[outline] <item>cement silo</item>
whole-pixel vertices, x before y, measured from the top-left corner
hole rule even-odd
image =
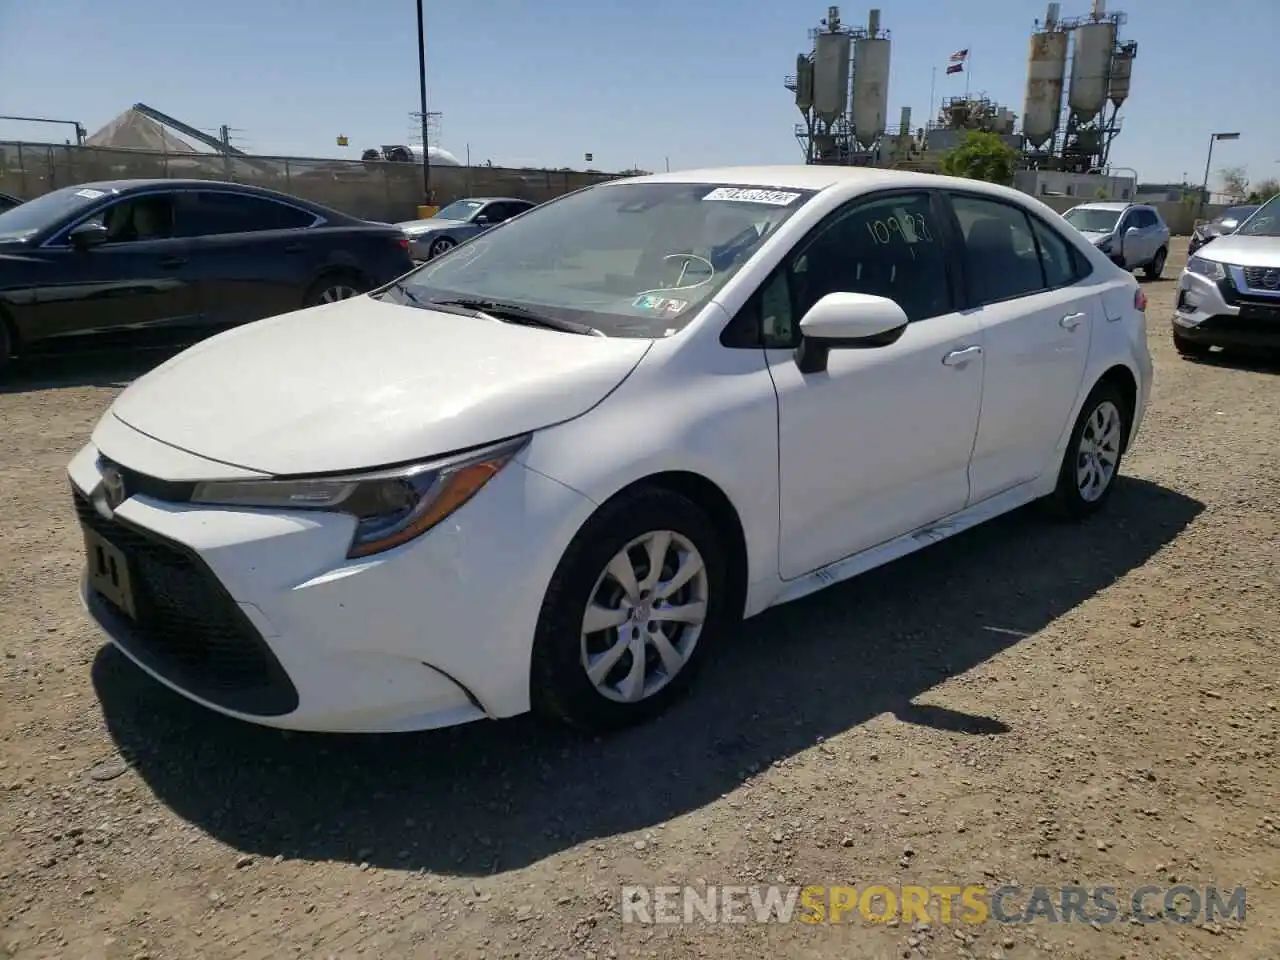
[[[1130,89],[1133,61],[1136,56],[1137,43],[1130,43],[1123,45],[1112,57],[1108,90],[1108,98],[1117,110],[1128,97]]]
[[[813,112],[828,126],[847,112],[850,68],[851,38],[846,32],[822,32],[815,37],[813,87]]]
[[[1045,30],[1037,32],[1031,35],[1023,116],[1023,133],[1033,148],[1039,149],[1054,136],[1057,130],[1061,108],[1070,35],[1064,30],[1058,28],[1056,13],[1057,4],[1051,4]]]
[[[865,149],[875,144],[884,133],[886,128],[890,66],[890,39],[880,35],[880,10],[872,9],[869,16],[867,35],[854,42],[853,107],[852,116],[855,140]]]
[[[795,101],[797,108],[804,114],[808,114],[813,105],[814,99],[814,64],[806,54],[798,54],[796,64]]]
[[[1076,27],[1068,97],[1068,104],[1077,122],[1081,124],[1088,123],[1103,109],[1107,100],[1111,64],[1117,40],[1117,24],[1112,20],[1096,22],[1086,22]]]

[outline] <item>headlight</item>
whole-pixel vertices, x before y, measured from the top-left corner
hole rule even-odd
[[[526,435],[453,457],[363,474],[297,479],[205,482],[198,484],[191,499],[194,503],[255,508],[315,510],[346,513],[357,518],[357,526],[347,556],[355,559],[388,550],[418,537],[460,508],[518,453],[529,440]]]
[[[1201,257],[1193,257],[1188,260],[1187,267],[1188,272],[1199,275],[1214,281],[1219,281],[1226,278],[1226,272],[1224,264],[1216,261],[1211,261]]]

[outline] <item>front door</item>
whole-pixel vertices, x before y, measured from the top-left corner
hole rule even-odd
[[[1046,224],[1012,205],[989,198],[955,193],[950,197],[965,245],[964,260],[968,287],[967,314],[980,324],[985,355],[985,371],[980,420],[970,469],[971,503],[982,500],[1040,476],[1047,469],[1055,469],[1054,456],[1057,443],[1071,418],[1086,368],[1092,327],[1106,321],[1101,298],[1091,287],[1080,286],[1080,256],[1073,257],[1068,241]]]
[[[172,198],[164,192],[122,198],[91,217],[108,229],[108,241],[92,248],[77,249],[66,239],[65,232],[31,253],[31,270],[34,304],[30,311],[30,337],[39,339],[190,323],[198,311],[197,297],[192,282],[190,244],[172,234]]]
[[[926,191],[881,195],[856,201],[834,214],[801,242],[762,292],[766,334],[767,355],[778,398],[780,465],[780,574],[789,580],[962,510],[968,498],[967,471],[980,411],[983,363],[981,333],[976,318],[955,312],[944,231],[939,229],[940,201]],[[887,296],[901,305],[911,322],[897,343],[877,348],[832,350],[825,372],[802,374],[792,357],[800,318],[821,296],[838,290]]]

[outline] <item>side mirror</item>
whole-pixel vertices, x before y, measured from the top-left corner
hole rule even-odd
[[[90,221],[78,225],[68,233],[68,239],[75,248],[83,250],[97,246],[107,241],[109,233],[108,229],[102,224]]]
[[[486,214],[479,214],[474,218],[473,223],[485,226],[492,225],[494,221],[490,215]]]
[[[825,295],[811,307],[800,321],[801,341],[796,351],[796,362],[802,373],[817,373],[826,370],[829,351],[833,349],[864,349],[886,346],[895,342],[907,327],[908,319],[901,307],[892,299],[866,294],[838,292]]]

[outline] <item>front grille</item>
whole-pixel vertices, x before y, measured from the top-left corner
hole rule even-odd
[[[137,619],[132,620],[103,595],[95,594],[93,599],[120,628],[112,633],[127,650],[157,673],[196,696],[227,709],[259,716],[279,716],[293,711],[298,705],[297,691],[265,641],[206,565],[191,551],[151,533],[144,532],[117,519],[105,519],[83,494],[73,488],[74,505],[80,521],[124,554],[128,567]]]
[[[1241,268],[1248,288],[1280,293],[1280,269],[1265,267],[1250,266]]]

